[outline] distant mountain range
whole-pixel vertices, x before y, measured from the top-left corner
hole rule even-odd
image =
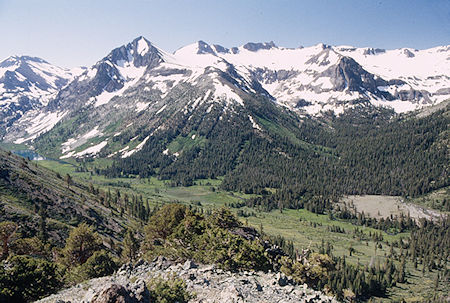
[[[31,110],[37,110],[42,108],[48,104],[48,101],[55,97],[57,91],[73,79],[82,69],[69,70],[55,66],[39,58],[26,56],[13,56],[6,59],[0,63],[0,132],[3,132],[26,113]]]
[[[102,150],[109,151],[108,157],[127,157],[142,149],[150,137],[159,131],[171,128],[176,121],[203,123],[209,118],[221,120],[235,113],[247,119],[247,127],[257,132],[264,128],[249,104],[290,112],[299,117],[319,117],[328,112],[338,115],[355,106],[381,106],[391,108],[399,114],[442,102],[450,97],[450,45],[425,50],[403,49],[389,50],[343,46],[330,46],[322,44],[310,47],[289,48],[279,47],[272,43],[248,43],[240,47],[226,48],[219,45],[210,45],[202,41],[184,47],[171,54],[160,49],[142,36],[131,42],[115,49],[91,67],[70,70],[53,66],[42,59],[27,57],[11,57],[0,63],[0,101],[1,113],[0,134],[3,140],[18,143],[39,142],[39,136],[52,130],[45,142],[51,142],[59,158],[93,156]]]

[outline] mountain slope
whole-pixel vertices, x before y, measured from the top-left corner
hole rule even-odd
[[[176,184],[190,185],[196,179],[226,176],[223,186],[227,189],[261,193],[265,188],[280,188],[293,182],[296,191],[315,195],[359,193],[416,195],[446,184],[441,177],[446,173],[434,165],[422,170],[420,176],[413,176],[410,170],[424,165],[420,159],[436,158],[439,163],[444,159],[442,152],[431,145],[421,145],[404,126],[409,124],[418,132],[431,132],[427,127],[433,128],[429,142],[439,142],[446,117],[445,113],[436,114],[437,125],[427,117],[425,125],[409,122],[397,117],[394,111],[377,107],[381,103],[424,105],[415,100],[403,101],[397,99],[398,95],[383,88],[404,85],[408,79],[383,78],[370,72],[350,56],[343,56],[340,52],[359,54],[358,50],[351,51],[320,45],[310,48],[288,49],[276,47],[273,43],[260,44],[250,43],[238,48],[228,49],[200,41],[178,50],[172,55],[163,52],[140,36],[132,42],[116,49],[64,88],[45,109],[45,115],[62,117],[55,127],[38,138],[33,143],[43,154],[62,159],[69,158],[99,157],[111,159],[113,164],[101,171],[109,176],[138,175],[142,177],[155,176],[171,180]],[[372,148],[386,143],[387,138],[396,138],[388,143],[402,152],[388,156]],[[361,145],[360,154],[352,152],[352,141]],[[384,56],[385,51],[367,52],[365,56]],[[19,128],[14,136],[23,132],[29,139],[36,135]],[[372,166],[377,161],[366,159],[369,154],[385,164]],[[310,108],[318,111],[316,117],[306,114]],[[298,99],[308,92],[314,93],[307,99]],[[370,161],[365,170],[359,163]],[[423,181],[425,172],[430,172],[429,178]],[[415,157],[407,157],[410,151]]]
[[[6,59],[0,63],[0,135],[3,135],[7,128],[29,111],[40,109],[48,104],[49,100],[55,97],[57,91],[69,82],[79,70],[70,70],[61,68],[53,65],[39,58],[26,56],[13,56]]]
[[[79,76],[52,98],[45,108],[26,115],[9,128],[4,140],[18,143],[29,142],[52,128],[57,122],[70,120],[79,113],[94,110],[97,114],[97,125],[90,125],[88,131],[98,127],[98,134],[112,120],[108,118],[120,111],[113,121],[119,123],[120,119],[133,119],[142,112],[156,112],[163,117],[162,109],[169,101],[169,95],[180,103],[178,110],[182,110],[187,93],[181,92],[186,86],[196,90],[197,99],[188,101],[194,106],[211,101],[242,105],[242,96],[262,96],[301,115],[321,116],[326,110],[338,114],[359,104],[391,107],[397,112],[404,112],[441,102],[450,96],[450,79],[446,72],[449,68],[449,47],[445,46],[421,51],[408,49],[388,50],[339,46],[335,47],[321,44],[311,47],[291,49],[278,47],[273,43],[248,43],[240,47],[227,48],[199,41],[169,54],[158,48],[141,36],[125,45],[117,48]],[[74,134],[82,137],[86,132]],[[64,149],[70,152],[74,148]]]
[[[101,205],[98,197],[89,191],[85,185],[74,182],[69,183],[63,177],[30,161],[0,149],[0,214],[1,220],[12,220],[19,224],[21,236],[35,236],[39,228],[38,223],[40,219],[39,210],[44,209],[48,222],[48,229],[51,241],[60,245],[67,236],[70,225],[74,226],[81,222],[86,222],[90,224],[95,224],[101,234],[108,238],[118,239],[123,229],[124,219],[113,216],[111,210]]]
[[[280,48],[271,43],[250,43],[238,48],[228,49],[201,41],[179,49],[172,56],[154,46],[142,36],[128,44],[117,48],[62,89],[39,115],[54,117],[55,127],[39,136],[33,143],[44,155],[62,159],[69,158],[101,157],[111,159],[113,164],[101,171],[109,176],[138,175],[145,177],[156,175],[164,179],[170,179],[176,184],[190,185],[196,179],[226,176],[223,186],[228,189],[259,193],[265,188],[279,188],[294,181],[296,191],[317,195],[355,193],[417,195],[443,185],[443,170],[429,164],[415,177],[410,170],[422,166],[434,156],[438,164],[445,158],[435,145],[422,144],[410,135],[417,131],[430,133],[429,142],[440,142],[447,110],[435,115],[436,123],[427,118],[413,122],[395,116],[395,112],[376,106],[383,104],[420,107],[427,102],[439,102],[440,96],[416,91],[409,77],[397,79],[395,73],[387,74],[385,69],[375,69],[373,63],[404,55],[414,66],[429,56],[420,51],[409,53],[378,50],[362,50],[320,45],[308,48],[290,49]],[[20,120],[16,127],[8,136],[25,140],[35,138],[33,117],[29,115]],[[390,90],[398,86],[407,86],[414,91],[414,98],[402,102],[400,90]],[[445,48],[427,50],[439,60],[444,60],[448,54]],[[399,152],[387,157],[387,152],[372,148],[382,144],[389,151],[393,145]],[[439,74],[442,69],[420,71],[422,76],[430,73]],[[423,83],[433,81],[430,77],[413,79]],[[359,153],[352,151],[352,142],[360,145]],[[357,163],[370,161],[365,169]],[[368,70],[382,73],[386,80]],[[427,180],[421,175],[429,172]],[[404,128],[410,124],[412,132]],[[322,190],[316,185],[324,183]],[[370,153],[374,159],[366,159]]]
[[[229,50],[221,48],[217,50],[217,55],[224,58],[236,66],[248,69],[256,75],[263,86],[279,103],[285,104],[291,107],[300,107],[308,113],[316,115],[321,111],[331,110],[337,113],[341,113],[349,101],[366,100],[374,104],[392,107],[398,112],[409,111],[425,105],[437,103],[448,98],[450,81],[446,71],[449,69],[449,47],[445,46],[421,51],[404,49],[392,50],[347,47],[341,46],[336,47],[320,44],[312,47],[292,49],[285,48],[266,43],[267,44],[249,44]],[[345,77],[339,77],[343,73],[332,73],[338,67],[342,70],[352,70],[356,72],[348,78],[356,82],[357,86],[352,85],[344,81]]]

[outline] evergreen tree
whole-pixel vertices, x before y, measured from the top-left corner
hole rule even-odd
[[[17,229],[17,224],[13,222],[7,221],[0,223],[0,239],[2,246],[2,251],[1,260],[2,260],[6,259],[9,255],[9,243],[10,239],[13,235]]]
[[[138,241],[135,237],[134,233],[132,230],[128,229],[126,232],[123,242],[122,258],[126,261],[129,262],[133,262],[136,258],[139,251],[139,246],[140,246]]]
[[[66,244],[63,250],[64,262],[69,266],[73,266],[80,265],[86,262],[89,257],[96,251],[100,250],[102,242],[98,234],[94,232],[93,228],[82,222],[80,225],[72,230],[71,231],[66,241]]]
[[[65,181],[68,189],[69,187],[70,189],[70,185],[72,185],[73,181],[71,176],[68,174],[67,173],[65,177]]]
[[[39,223],[38,238],[44,243],[46,243],[48,239],[47,220],[47,215],[46,210],[44,206],[41,206],[40,210],[39,208],[39,214],[40,218],[39,219]]]

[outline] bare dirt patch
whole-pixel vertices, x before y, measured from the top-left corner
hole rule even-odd
[[[425,218],[429,220],[436,220],[445,215],[437,211],[426,208],[410,203],[405,203],[402,197],[394,196],[372,195],[367,195],[359,196],[354,195],[343,198],[342,202],[349,208],[355,210],[359,213],[363,213],[374,218],[383,218],[399,216],[402,214],[416,219]]]

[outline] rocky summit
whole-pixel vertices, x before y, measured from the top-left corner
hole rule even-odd
[[[74,286],[37,302],[42,303],[102,303],[125,302],[135,303],[142,302],[152,302],[146,284],[150,279],[158,277],[165,279],[174,276],[184,280],[188,291],[195,297],[188,302],[219,303],[260,302],[337,302],[334,298],[308,288],[306,284],[302,285],[295,284],[293,280],[281,273],[269,272],[231,272],[220,269],[213,265],[198,265],[189,260],[184,263],[173,263],[163,257],[159,257],[152,262],[138,261],[135,265],[129,264],[123,265],[114,275],[90,280]]]

